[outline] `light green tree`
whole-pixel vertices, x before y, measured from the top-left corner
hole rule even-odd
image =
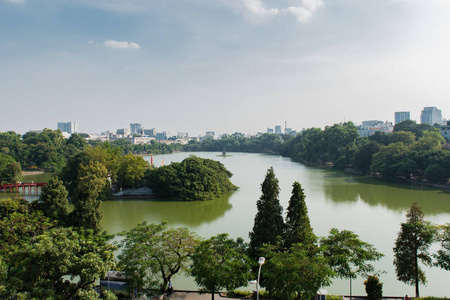
[[[250,260],[245,253],[246,249],[242,239],[235,240],[228,238],[228,234],[220,234],[200,243],[196,248],[192,258],[193,264],[191,270],[191,274],[194,278],[196,283],[202,288],[202,291],[211,293],[211,299],[214,299],[214,293],[221,289],[225,289],[229,291],[247,284],[251,277],[251,264]]]
[[[137,188],[143,186],[142,181],[145,175],[145,170],[150,167],[149,163],[140,156],[136,156],[131,154],[127,154],[120,159],[119,166],[117,174],[117,178],[120,188]]]
[[[434,256],[436,259],[435,266],[437,266],[445,270],[450,271],[450,223],[448,223],[440,227],[440,233],[438,237],[438,241],[439,240],[441,244],[441,248]]]
[[[393,249],[394,253],[394,264],[398,280],[413,286],[414,284],[416,297],[420,297],[419,286],[420,283],[426,283],[425,272],[419,267],[419,261],[426,265],[432,265],[432,257],[429,251],[431,245],[436,231],[434,226],[423,219],[423,213],[420,207],[415,202],[406,215],[407,221],[401,224],[401,228],[399,232]]]
[[[154,289],[159,289],[162,294],[165,291],[169,282],[178,272],[187,271],[191,262],[190,258],[199,242],[197,235],[184,227],[178,228],[167,228],[166,223],[156,224],[151,224],[141,223],[129,231],[119,234],[124,237],[120,245],[122,252],[119,256],[119,267],[123,270],[134,289],[141,293],[150,294],[154,292]]]
[[[114,266],[114,246],[107,243],[107,236],[95,236],[92,231],[85,231],[77,232],[69,228],[55,228],[37,237],[34,241],[25,245],[8,257],[11,261],[8,283],[13,284],[8,290],[14,294],[26,293],[29,298],[48,299],[94,299],[99,298],[92,293],[95,282]]]
[[[321,254],[317,252],[312,255],[310,250],[305,248],[302,244],[294,244],[290,249],[280,252],[278,248],[273,246],[267,245],[264,249],[264,255],[267,261],[262,269],[263,284],[272,296],[278,299],[299,299],[308,300],[313,298],[317,293],[320,287],[329,285],[334,274],[328,263],[326,258]]]

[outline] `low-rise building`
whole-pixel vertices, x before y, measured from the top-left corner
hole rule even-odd
[[[385,122],[375,120],[372,120],[368,121],[363,121],[361,125],[357,127],[358,132],[361,137],[368,137],[376,132],[382,132],[389,133],[393,132],[394,127],[392,123],[387,121]]]

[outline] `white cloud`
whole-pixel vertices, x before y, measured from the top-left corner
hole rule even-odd
[[[266,9],[264,6],[263,2],[260,0],[243,0],[245,6],[253,13],[259,15],[275,15],[279,13],[279,10],[275,8],[270,9]]]
[[[290,7],[286,10],[291,13],[296,17],[299,22],[304,23],[308,21],[313,17],[313,13],[320,7],[324,5],[323,4],[322,0],[302,0],[301,6],[294,7]]]
[[[104,46],[111,48],[120,49],[140,49],[140,45],[136,43],[132,42],[122,41],[109,40],[104,42]]]
[[[262,16],[271,15],[276,15],[282,12],[287,12],[292,14],[296,17],[299,22],[304,23],[308,21],[312,18],[315,11],[320,7],[324,5],[323,0],[302,0],[299,6],[293,6],[286,8],[273,8],[269,9],[265,8],[264,4],[262,0],[242,0],[245,6],[248,10],[254,14]]]
[[[24,0],[5,0],[6,2],[15,3],[13,4],[23,3],[26,1]]]

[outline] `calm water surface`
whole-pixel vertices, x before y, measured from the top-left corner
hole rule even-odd
[[[283,207],[287,208],[293,181],[299,181],[305,191],[310,220],[316,235],[325,237],[331,228],[346,229],[354,231],[363,240],[372,244],[385,255],[380,261],[375,263],[376,269],[386,271],[380,278],[383,283],[383,294],[394,296],[414,295],[414,288],[397,281],[394,268],[392,264],[394,242],[400,227],[400,223],[406,220],[405,215],[413,202],[417,202],[424,212],[426,219],[434,223],[442,224],[450,221],[450,194],[439,190],[410,185],[390,184],[367,178],[334,171],[307,167],[283,157],[259,154],[233,153],[227,157],[219,156],[219,153],[201,152],[194,155],[220,161],[234,174],[230,181],[239,186],[239,190],[219,200],[200,202],[171,202],[155,200],[117,200],[104,202],[102,227],[110,233],[115,233],[132,228],[143,221],[152,222],[167,221],[172,227],[185,226],[206,238],[226,231],[233,237],[242,237],[248,241],[248,232],[252,229],[254,217],[256,213],[256,202],[261,195],[260,186],[269,167],[273,166],[281,188],[280,200]],[[428,284],[420,287],[422,296],[450,296],[450,272],[435,268],[425,268]],[[335,280],[332,286],[326,287],[330,294],[349,294],[349,281]],[[175,289],[196,289],[196,285],[191,278],[180,276],[174,282]],[[164,163],[180,162],[191,153],[176,153],[169,155],[164,155]],[[362,278],[353,281],[353,294],[366,295]],[[156,165],[161,165],[163,156],[152,156]]]

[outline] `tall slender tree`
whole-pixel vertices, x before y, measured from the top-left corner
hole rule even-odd
[[[308,215],[308,212],[305,200],[305,195],[300,183],[295,181],[293,184],[292,195],[290,199],[287,211],[286,222],[286,228],[284,240],[285,240],[285,247],[290,248],[293,244],[297,243],[301,243],[305,245],[310,245],[316,241],[316,237],[313,232]]]
[[[395,242],[394,253],[394,264],[396,269],[397,279],[410,285],[415,285],[415,296],[420,297],[419,288],[419,283],[426,283],[425,272],[419,267],[419,261],[426,265],[432,265],[432,257],[428,250],[433,242],[436,229],[431,224],[423,219],[424,214],[419,206],[415,202],[409,211],[406,215],[407,219],[406,223],[401,223],[401,229]]]
[[[257,203],[257,213],[255,217],[253,229],[249,234],[250,239],[249,250],[250,258],[257,259],[260,253],[259,249],[265,244],[274,245],[281,245],[284,229],[284,223],[282,215],[283,208],[280,204],[279,197],[280,187],[279,189],[278,179],[276,178],[272,167],[267,171],[265,179],[261,185],[262,194]]]

